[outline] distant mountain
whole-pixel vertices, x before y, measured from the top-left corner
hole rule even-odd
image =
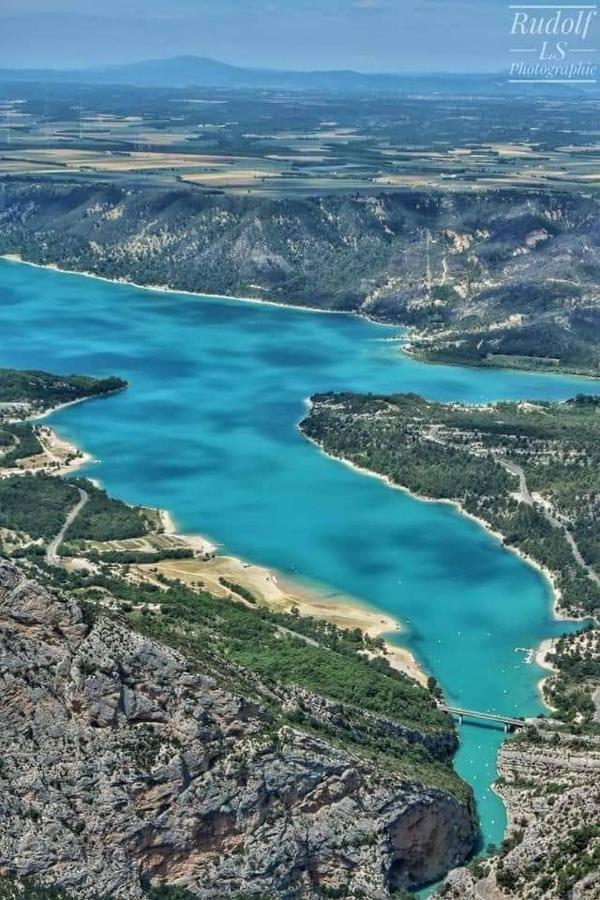
[[[152,60],[101,68],[64,70],[54,69],[0,69],[0,81],[36,81],[70,83],[106,84],[121,83],[143,86],[258,88],[297,90],[327,90],[348,92],[381,91],[461,93],[496,93],[506,88],[506,78],[500,74],[452,74],[413,75],[362,73],[349,70],[315,71],[291,71],[245,68],[234,66],[207,57],[182,56],[166,59]]]

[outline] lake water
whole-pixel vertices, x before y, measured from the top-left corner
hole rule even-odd
[[[552,620],[549,587],[537,572],[448,505],[421,502],[324,456],[301,436],[296,427],[305,410],[305,398],[318,391],[416,392],[435,400],[559,399],[581,392],[600,393],[600,382],[567,377],[425,365],[403,357],[392,340],[400,331],[351,317],[144,290],[0,260],[0,365],[58,372],[124,376],[131,384],[125,393],[64,409],[52,416],[52,425],[102,461],[89,470],[111,493],[128,501],[170,509],[181,529],[207,535],[230,552],[352,595],[400,618],[407,628],[401,639],[440,681],[450,701],[465,707],[528,716],[543,711],[536,687],[542,672],[518,648],[530,648],[568,628]],[[475,789],[485,842],[500,842],[506,822],[503,805],[489,789],[495,775],[495,755],[503,734],[497,729],[463,725],[457,768]]]

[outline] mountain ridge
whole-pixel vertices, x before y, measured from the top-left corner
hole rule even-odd
[[[238,66],[205,56],[184,55],[160,59],[142,60],[124,64],[87,68],[0,69],[0,81],[43,81],[63,83],[117,84],[128,83],[140,86],[195,86],[241,88],[263,88],[301,90],[418,92],[424,91],[448,94],[464,92],[490,94],[519,90],[518,86],[509,84],[506,73],[452,73],[436,72],[420,74],[402,73],[366,73],[350,69],[314,70],[287,70]]]
[[[567,371],[597,375],[600,362],[598,342],[598,201],[593,197],[544,192],[500,191],[446,195],[429,191],[410,191],[362,196],[283,199],[206,195],[181,185],[169,192],[103,184],[50,184],[30,179],[6,180],[0,199],[0,254],[20,254],[25,260],[135,283],[353,312],[384,322],[414,327],[409,350],[415,356],[440,362]]]

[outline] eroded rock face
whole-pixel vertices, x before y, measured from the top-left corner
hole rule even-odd
[[[28,580],[13,564],[0,561],[0,731],[3,747],[0,774],[0,871],[62,886],[77,896],[141,897],[146,881],[177,883],[203,898],[268,896],[286,898],[319,896],[319,887],[336,887],[375,900],[387,898],[394,887],[438,877],[465,858],[474,838],[468,810],[450,795],[375,771],[354,755],[294,729],[276,726],[259,704],[220,687],[215,677],[192,670],[183,657],[103,616],[90,624],[77,603]]]
[[[510,823],[506,841],[499,856],[494,856],[471,871],[463,868],[450,873],[445,890],[435,896],[455,900],[478,900],[483,897],[493,900],[551,900],[600,900],[600,868],[597,863],[600,852],[598,825],[600,818],[600,742],[596,737],[553,732],[551,724],[539,729],[536,740],[526,739],[504,743],[499,754],[499,772],[502,778],[496,788],[508,807]]]

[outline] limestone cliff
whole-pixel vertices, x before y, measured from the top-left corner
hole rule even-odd
[[[478,864],[452,872],[445,886],[436,897],[458,900],[600,900],[600,740],[592,735],[585,736],[555,731],[550,724],[538,729],[531,729],[519,739],[504,744],[499,755],[499,781],[496,788],[509,809],[510,825],[507,837],[496,855]]]
[[[223,688],[216,672],[203,672],[175,651],[133,631],[108,613],[91,616],[76,600],[30,580],[12,563],[0,561],[1,722],[3,750],[0,771],[0,873],[58,886],[77,897],[140,898],[149,884],[166,883],[182,887],[202,898],[353,896],[385,900],[395,888],[434,879],[465,859],[474,841],[470,810],[448,793],[389,774],[342,746],[277,723],[260,703]]]

